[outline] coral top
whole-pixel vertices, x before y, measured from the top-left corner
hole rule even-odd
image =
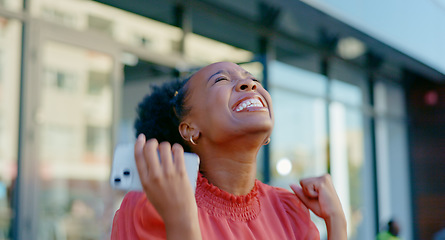
[[[256,180],[255,185],[249,194],[242,196],[236,196],[224,191],[209,183],[202,175],[198,174],[197,186],[195,195],[198,208],[198,214],[202,239],[265,239],[269,240],[278,239],[320,239],[319,232],[310,218],[309,212],[296,195],[284,189],[270,186]],[[166,239],[165,227],[161,217],[147,199],[143,192],[128,192],[125,197],[120,208],[116,213],[114,218],[111,239],[127,240],[144,239]]]

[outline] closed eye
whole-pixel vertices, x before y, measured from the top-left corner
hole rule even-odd
[[[224,76],[222,76],[217,78],[216,77],[215,83],[226,80],[228,80],[228,78]]]

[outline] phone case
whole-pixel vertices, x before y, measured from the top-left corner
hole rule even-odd
[[[117,189],[129,191],[143,191],[134,157],[134,144],[120,144],[116,146],[113,158],[112,167],[110,177],[110,183],[113,189]],[[184,157],[185,165],[188,177],[193,190],[193,192],[196,188],[196,183],[199,167],[199,156],[193,153],[185,152]]]

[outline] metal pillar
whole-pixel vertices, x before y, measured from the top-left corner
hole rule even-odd
[[[370,135],[371,154],[373,182],[373,196],[375,220],[375,234],[377,235],[379,231],[379,209],[378,186],[378,176],[377,172],[378,168],[377,163],[376,134],[376,127],[375,114],[372,114],[369,119]],[[374,100],[374,90],[375,74],[376,70],[381,64],[382,60],[378,57],[371,53],[367,53],[367,63],[368,69],[367,73],[368,95],[368,103],[371,109],[374,109],[375,105]]]

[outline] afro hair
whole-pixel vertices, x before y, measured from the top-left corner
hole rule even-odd
[[[189,78],[182,80],[176,80],[165,83],[159,86],[152,86],[152,92],[144,97],[144,98],[138,105],[137,110],[137,117],[134,125],[136,132],[136,138],[141,132],[145,135],[147,139],[155,138],[160,142],[166,141],[171,144],[178,143],[182,145],[185,151],[190,152],[190,148],[180,135],[178,127],[181,120],[189,111],[185,106],[185,98],[187,93],[186,84]]]

